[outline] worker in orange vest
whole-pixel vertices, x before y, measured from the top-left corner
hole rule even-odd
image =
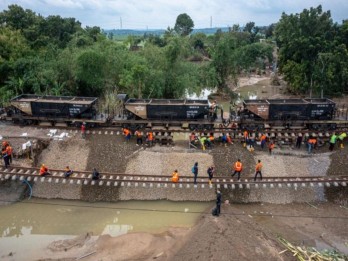
[[[258,160],[258,164],[257,162],[255,169],[256,172],[255,173],[254,180],[255,182],[258,174],[260,175],[260,179],[262,180],[262,173],[261,173],[263,165],[262,166],[261,160]]]
[[[238,159],[236,163],[235,161],[234,167],[233,165],[234,173],[232,175],[233,178],[235,174],[238,174],[238,182],[240,179],[241,172],[243,168],[243,166],[240,159]]]
[[[172,176],[171,180],[173,183],[177,183],[179,180],[179,175],[177,170],[175,169],[173,173],[172,172]]]
[[[264,147],[265,146],[267,137],[266,136],[265,134],[262,134],[260,139],[261,143],[261,147],[262,151]]]
[[[42,163],[39,173],[40,176],[44,176],[51,175],[48,171],[48,168],[43,164]]]
[[[13,150],[11,146],[10,145],[9,143],[6,149],[6,152],[9,157],[9,163],[12,164],[12,156]]]
[[[9,144],[5,141],[4,141],[2,145],[3,145],[2,148],[2,156],[4,160],[4,163],[6,169],[10,164],[10,158],[12,154],[12,149]]]
[[[154,137],[153,136],[153,132],[148,132],[147,135],[147,139],[149,146],[152,146],[153,145],[153,141]]]
[[[244,136],[244,142],[243,147],[247,147],[246,146],[248,143],[248,138],[249,134],[247,130],[245,130],[243,134]]]
[[[123,128],[123,133],[125,137],[127,143],[129,141],[131,137],[131,133],[129,129],[125,128]]]
[[[311,154],[314,147],[317,141],[316,139],[311,136],[310,136],[308,140],[308,145],[307,143],[308,147],[308,154]]]

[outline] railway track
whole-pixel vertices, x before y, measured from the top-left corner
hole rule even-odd
[[[50,170],[51,175],[43,177],[39,176],[39,168],[14,166],[6,169],[2,167],[0,169],[0,180],[6,180],[21,181],[26,180],[30,182],[45,182],[57,184],[70,184],[83,185],[102,186],[125,187],[160,188],[213,188],[238,189],[265,188],[292,188],[296,189],[302,187],[347,187],[348,181],[348,176],[314,177],[268,177],[261,180],[254,181],[253,177],[243,178],[239,181],[235,180],[228,176],[217,177],[213,179],[213,185],[208,185],[208,177],[198,177],[197,181],[197,185],[193,185],[193,176],[181,176],[179,183],[172,183],[170,177],[166,176],[153,176],[138,174],[110,173],[104,172],[100,174],[100,180],[92,180],[92,176],[91,172],[85,171],[76,171],[68,178],[64,178],[64,170],[54,169]]]

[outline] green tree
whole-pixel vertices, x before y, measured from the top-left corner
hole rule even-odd
[[[36,13],[28,9],[24,10],[21,6],[14,4],[15,5],[10,5],[8,6],[8,10],[4,10],[4,11],[0,13],[0,24],[5,25],[15,30],[23,30],[30,27],[30,26],[36,22]]]
[[[295,14],[288,15],[284,13],[276,27],[275,33],[276,39],[279,48],[279,66],[281,71],[284,75],[290,87],[289,90],[295,93],[308,93],[312,96],[312,91],[320,89],[322,85],[323,78],[318,76],[323,64],[319,59],[321,53],[332,53],[336,47],[337,43],[334,39],[337,32],[336,26],[334,26],[331,18],[330,11],[323,12],[320,5],[316,8],[305,9],[299,14]]]
[[[76,78],[78,82],[79,86],[79,95],[89,95],[93,96],[97,95],[97,96],[101,94],[102,89],[105,78],[104,70],[106,59],[102,54],[94,50],[86,50],[79,55],[77,59]]]
[[[235,81],[237,76],[236,65],[232,58],[237,45],[235,38],[228,34],[224,34],[219,40],[216,45],[212,51],[211,56],[213,60],[211,66],[215,69],[216,75],[216,80],[219,93],[228,86],[226,82],[229,76],[233,76],[232,77]]]
[[[181,14],[177,17],[174,29],[178,35],[182,36],[186,36],[190,34],[192,31],[194,27],[194,23],[190,16],[185,13],[184,13],[182,14]]]

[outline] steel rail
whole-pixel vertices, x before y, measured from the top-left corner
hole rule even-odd
[[[45,176],[39,176],[39,168],[29,167],[12,167],[0,170],[0,178],[16,180],[16,179],[32,181],[39,181],[37,180],[52,182],[53,180],[57,183],[61,180],[65,183],[74,183],[74,181],[81,181],[76,183],[80,185],[83,180],[84,184],[93,183],[100,182],[104,182],[108,183],[115,182],[114,186],[121,183],[136,183],[173,184],[169,176],[162,175],[156,176],[152,176],[141,174],[110,173],[101,171],[99,180],[94,181],[91,179],[92,175],[90,171],[76,171],[68,178],[64,178],[64,170],[55,169],[49,170],[53,175]],[[268,177],[255,182],[251,176],[247,178],[243,178],[239,181],[233,179],[229,176],[224,176],[214,177],[213,183],[221,186],[232,185],[266,184],[272,185],[287,184],[305,184],[310,183],[314,184],[323,183],[329,187],[331,182],[336,186],[343,185],[341,186],[346,186],[348,182],[348,176],[344,175],[345,176],[330,176],[326,177],[320,176],[310,177],[312,176],[298,177]],[[192,184],[194,176],[181,176],[178,184]],[[208,177],[197,177],[197,184],[207,184],[208,180]]]

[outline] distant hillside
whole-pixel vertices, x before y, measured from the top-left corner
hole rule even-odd
[[[104,30],[105,33],[108,34],[112,33],[115,36],[125,36],[129,35],[138,36],[143,36],[144,34],[163,35],[165,31],[164,29],[141,30],[124,29],[114,29],[110,30]],[[223,28],[209,28],[193,29],[193,34],[198,33],[203,33],[208,35],[215,34],[217,30],[221,29],[223,32],[227,32],[229,30],[228,26]]]

